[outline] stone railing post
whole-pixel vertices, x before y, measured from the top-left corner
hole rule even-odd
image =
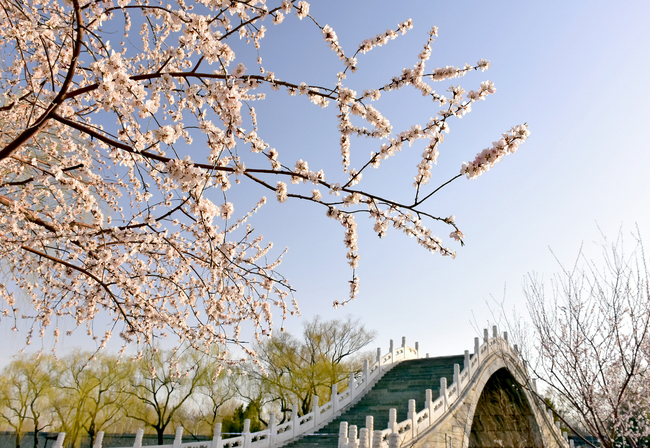
[[[221,444],[222,440],[221,434],[222,426],[222,422],[221,424],[220,422],[215,424],[214,431],[211,448],[222,448]],[[272,421],[273,414],[270,415],[272,416],[269,421],[269,426],[271,423],[271,419]]]
[[[497,338],[498,336],[498,330],[496,325],[493,325],[492,330],[493,328],[493,338]]]
[[[339,404],[337,388],[337,384],[332,385],[331,393],[332,409],[335,414],[338,410]]]
[[[358,448],[359,442],[357,436],[357,426],[355,425],[351,425],[349,426],[348,435],[348,447],[351,448]]]
[[[509,346],[508,333],[509,332],[505,331],[503,333],[503,339],[505,340],[506,344],[508,344]]]
[[[348,443],[348,423],[346,422],[341,422],[340,424],[339,431],[339,435],[338,448],[346,448],[346,447]]]
[[[142,440],[144,432],[145,431],[141,428],[137,430],[135,439],[134,443],[133,448],[141,448],[142,446]]]
[[[378,368],[381,372],[381,349],[379,346],[377,349],[376,356],[376,360],[378,367]]]
[[[465,350],[464,353],[464,369],[468,369],[469,376],[471,377],[470,358],[469,350]]]
[[[363,383],[363,390],[369,389],[368,388],[369,382],[369,364],[367,359],[364,360],[364,361],[362,373]]]
[[[380,430],[375,430],[374,432],[373,430],[372,441],[372,448],[379,448],[381,447],[382,439],[382,431]]]
[[[54,448],[62,448],[66,433],[62,432],[61,432],[59,433],[58,433],[54,446]]]
[[[460,396],[460,368],[459,364],[454,364],[453,382],[457,384],[456,385],[457,395]]]
[[[416,403],[415,399],[410,399],[408,403],[408,410],[407,419],[411,420],[411,426],[412,438],[418,437],[417,436],[416,413]]]
[[[395,408],[391,408],[390,410],[389,408],[389,415],[388,430],[389,428],[391,432],[397,432],[397,412]]]
[[[447,387],[447,381],[446,377],[442,377],[441,379],[440,377],[440,396],[443,397],[443,402],[445,412],[448,408]]]
[[[402,344],[401,346],[404,350],[406,347],[406,337],[403,336],[402,339]]]
[[[368,429],[366,428],[361,428],[359,431],[359,448],[371,448],[369,447],[368,436]]]
[[[320,418],[320,417],[319,396],[315,395],[312,400],[312,410],[313,416],[314,428],[319,424]]]
[[[483,337],[484,341],[482,342],[488,342],[489,336],[489,332],[487,328],[485,329],[484,330],[484,339]]]
[[[104,435],[104,431],[98,431],[95,438],[93,445],[93,448],[102,448],[102,444]]]
[[[399,434],[395,433],[391,433],[390,435],[389,433],[389,448],[399,448]]]
[[[366,424],[365,428],[367,429],[368,445],[369,448],[373,446],[374,442],[373,438],[374,430],[374,417],[372,416],[366,416]]]
[[[181,426],[177,426],[175,436],[173,444],[173,448],[180,448],[182,441],[183,427]]]
[[[475,337],[474,343],[475,341],[474,348],[474,355],[477,359],[477,362],[481,363],[480,362],[480,342],[478,337]]]
[[[416,356],[419,360],[420,357],[419,348],[419,342],[416,342],[415,344]]]
[[[389,351],[391,354],[391,363],[394,362],[394,344],[392,339],[391,338],[389,347]]]
[[[251,437],[250,434],[250,419],[245,419],[243,423],[243,427],[242,432],[243,440],[242,444],[243,448],[249,448],[250,444]]]
[[[356,391],[356,387],[355,376],[353,372],[350,372],[349,377],[349,384],[348,389],[349,387],[349,392],[350,400],[352,400],[353,396],[354,396]]]
[[[269,447],[273,446],[275,444],[276,424],[276,416],[274,412],[271,412],[269,416],[268,428],[269,434]],[[215,448],[214,446],[211,448]],[[218,447],[216,448],[220,448],[222,447]]]
[[[294,437],[298,435],[299,422],[298,421],[298,405],[293,405],[292,408],[291,423],[292,421],[292,432]]]

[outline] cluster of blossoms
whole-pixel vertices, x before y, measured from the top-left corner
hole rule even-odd
[[[467,94],[460,86],[452,86],[450,98],[436,93],[431,83],[489,69],[489,62],[482,60],[473,66],[426,69],[437,28],[433,27],[414,65],[358,93],[344,82],[366,53],[389,42],[413,27],[411,19],[360,43],[354,53],[346,54],[335,30],[311,17],[309,4],[304,0],[191,2],[176,0],[164,7],[147,0],[132,3],[128,0],[79,2],[0,0],[3,13],[11,19],[0,23],[0,50],[4,58],[0,80],[0,231],[0,256],[11,276],[0,288],[4,320],[28,316],[33,325],[27,340],[51,327],[55,340],[67,319],[82,327],[103,347],[116,329],[125,342],[149,343],[172,333],[198,347],[231,342],[248,349],[239,337],[243,322],[252,322],[254,337],[272,334],[274,312],[284,318],[299,311],[290,284],[278,270],[283,256],[249,223],[271,193],[282,203],[295,198],[326,208],[328,215],[343,225],[347,260],[352,270],[350,297],[336,302],[342,306],[359,292],[356,214],[368,214],[380,238],[393,226],[431,252],[455,256],[424,222],[436,222],[453,227],[451,238],[462,242],[462,234],[452,219],[436,217],[422,206],[437,189],[420,198],[421,189],[431,181],[431,171],[451,118],[468,114],[473,103],[496,91],[489,80]],[[295,165],[283,163],[280,151],[268,144],[253,104],[279,94],[280,89],[323,108],[335,103],[342,172],[313,170],[301,153]],[[317,86],[298,79],[281,79],[263,66],[259,50],[270,31],[263,24],[289,23],[291,14],[314,25],[341,63],[330,84]],[[364,171],[422,141],[426,141],[415,180],[415,199],[410,206],[363,189]],[[443,107],[436,117],[396,132],[380,105],[383,92],[411,87]],[[528,131],[519,126],[463,171],[471,178],[524,141]],[[353,167],[352,144],[359,137],[377,141],[377,150]],[[113,322],[103,334],[95,334],[94,319],[101,313],[107,313]],[[31,304],[31,311],[19,309],[14,295],[21,289]],[[241,60],[256,60],[259,72],[253,73]],[[113,49],[117,29],[124,31],[118,48]],[[137,40],[130,31],[133,24],[140,32]]]
[[[278,181],[277,184],[276,193],[278,201],[282,203],[286,201],[288,197],[287,194],[288,189],[287,188],[287,184],[281,181]]]
[[[349,265],[355,270],[358,266],[358,261],[359,259],[357,241],[357,225],[352,215],[340,212],[339,217],[341,224],[346,228],[344,240],[345,245],[348,250],[346,257],[349,261]]]
[[[95,99],[102,104],[105,111],[110,111],[114,109],[118,109],[127,116],[137,109],[140,117],[144,118],[150,114],[157,112],[159,105],[158,100],[146,100],[147,94],[142,84],[132,80],[129,74],[129,67],[122,58],[121,54],[112,51],[110,57],[100,60],[91,64],[91,68],[100,81],[98,86],[94,93]],[[129,101],[124,101],[125,96]]]
[[[433,234],[431,229],[426,227],[420,218],[414,215],[410,212],[404,212],[398,207],[391,205],[379,204],[374,201],[369,201],[368,205],[370,212],[370,218],[375,220],[374,230],[380,238],[385,235],[390,225],[410,237],[415,238],[418,244],[430,252],[455,258],[456,252],[444,247],[442,240]],[[448,223],[455,227],[455,223],[451,221]]]
[[[195,166],[188,155],[183,160],[179,159],[172,159],[167,162],[167,170],[170,180],[177,182],[180,186],[181,190],[185,192],[193,190],[210,180],[205,171]]]
[[[378,34],[373,38],[364,40],[360,45],[357,52],[366,53],[376,47],[381,46],[387,44],[389,40],[393,40],[397,38],[400,31],[403,36],[409,30],[413,28],[413,23],[412,19],[411,19],[399,24],[397,31],[393,30],[387,30],[383,33]]]
[[[467,97],[469,101],[485,100],[488,94],[494,94],[496,91],[496,89],[491,81],[482,82],[478,91],[471,91],[467,93]]]
[[[526,124],[513,127],[509,132],[503,134],[502,138],[492,144],[492,147],[487,148],[480,152],[472,162],[463,162],[460,173],[464,175],[469,179],[475,179],[482,174],[486,172],[498,162],[506,155],[515,153],[521,143],[525,142],[530,133]]]
[[[417,165],[418,173],[415,177],[414,187],[428,184],[432,176],[431,172],[433,164],[437,164],[437,159],[439,155],[438,144],[444,141],[444,135],[436,131],[433,136],[425,148],[422,154],[422,161]]]

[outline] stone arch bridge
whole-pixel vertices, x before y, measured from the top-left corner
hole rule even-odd
[[[315,396],[312,412],[300,417],[295,405],[290,421],[278,425],[272,413],[267,429],[254,433],[248,432],[249,420],[244,422],[244,431],[240,436],[222,439],[220,422],[216,425],[214,438],[210,441],[182,443],[182,428],[178,428],[174,444],[166,448],[480,448],[570,448],[570,444],[544,403],[536,397],[535,385],[529,378],[516,346],[509,346],[506,332],[500,336],[495,326],[491,335],[485,329],[483,341],[475,337],[474,349],[461,355],[431,358],[421,355],[418,344],[410,348],[403,337],[401,346],[395,347],[391,341],[389,352],[383,355],[378,348],[374,364],[366,363],[360,376],[350,375],[348,387],[340,394],[334,385],[330,401],[321,405]],[[133,448],[142,448],[142,430],[138,430]],[[101,448],[103,435],[99,433],[93,448]],[[60,448],[64,437],[61,433],[54,448]]]

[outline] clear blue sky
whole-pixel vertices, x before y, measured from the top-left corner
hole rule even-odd
[[[650,182],[645,172],[649,166],[650,42],[647,35],[650,2],[478,2],[347,2],[312,3],[312,13],[335,28],[343,45],[351,46],[398,22],[413,17],[415,28],[408,34],[360,58],[359,76],[373,76],[376,66],[384,74],[389,66],[411,66],[432,24],[440,28],[429,66],[460,65],[486,57],[492,64],[490,71],[439,84],[441,91],[453,83],[472,88],[485,78],[494,81],[498,91],[461,121],[455,120],[443,146],[433,179],[443,180],[456,173],[462,161],[469,160],[511,126],[528,121],[532,135],[519,151],[473,182],[462,178],[446,188],[430,204],[431,210],[443,216],[454,213],[467,239],[455,260],[430,255],[404,236],[393,231],[380,241],[360,218],[361,292],[358,299],[342,310],[330,310],[332,298],[346,295],[348,274],[343,260],[342,233],[337,225],[320,220],[321,210],[297,223],[286,223],[294,234],[285,266],[298,289],[303,320],[317,314],[331,318],[348,312],[361,317],[367,326],[379,330],[378,343],[385,348],[389,339],[419,340],[422,348],[432,354],[456,353],[472,346],[475,333],[470,321],[474,319],[481,325],[492,319],[486,301],[506,299],[506,307],[516,306],[524,312],[523,279],[532,270],[548,277],[558,269],[549,247],[562,262],[572,263],[582,243],[586,252],[596,254],[601,232],[613,239],[621,226],[629,233],[636,223],[647,236],[650,222],[647,200]],[[414,106],[424,115],[429,104],[414,95],[411,102],[400,103],[390,118],[398,129],[401,117]],[[417,161],[413,158],[395,168],[394,176],[404,176],[403,194],[407,197]],[[322,235],[320,248],[311,243],[312,231]],[[300,330],[300,319],[289,323],[290,331]],[[314,226],[310,233],[303,230],[308,224]]]
[[[361,290],[358,299],[340,310],[332,310],[331,301],[347,297],[349,276],[341,226],[325,217],[322,208],[273,201],[256,216],[254,225],[279,247],[290,246],[282,270],[296,288],[302,315],[287,322],[288,331],[299,332],[303,321],[319,314],[326,318],[343,317],[348,313],[361,318],[367,327],[378,330],[377,342],[385,351],[389,339],[419,341],[421,349],[433,355],[458,353],[473,347],[474,319],[481,327],[492,319],[487,304],[492,296],[524,311],[523,278],[533,270],[548,278],[558,268],[549,247],[562,262],[572,263],[582,243],[587,253],[596,253],[601,230],[613,239],[621,226],[629,233],[637,222],[643,235],[650,239],[650,214],[647,206],[650,116],[650,41],[646,27],[650,16],[650,2],[485,1],[329,1],[312,2],[310,13],[335,29],[343,46],[349,53],[363,40],[412,17],[415,28],[400,38],[359,58],[359,72],[348,79],[354,88],[378,87],[414,63],[431,26],[438,25],[439,32],[428,67],[474,63],[482,58],[491,60],[491,70],[438,84],[435,89],[442,92],[453,83],[471,89],[487,78],[495,83],[498,91],[461,120],[450,121],[451,132],[442,146],[432,185],[456,174],[462,162],[470,159],[512,126],[527,121],[532,136],[517,152],[474,181],[461,178],[441,191],[429,204],[431,212],[444,217],[453,214],[466,237],[464,249],[446,239],[450,229],[443,226],[433,229],[459,252],[455,260],[429,254],[406,237],[393,231],[380,241],[372,231],[372,221],[359,217],[359,233]],[[307,157],[311,167],[339,168],[335,110],[296,105],[307,101],[281,95],[279,103],[258,104],[260,130],[277,149],[284,161]],[[292,16],[280,27],[270,25],[261,52],[266,66],[282,79],[332,84],[339,65],[313,25]],[[378,103],[397,130],[413,123],[413,117],[422,124],[438,111],[418,94],[403,91]],[[410,198],[420,150],[382,168],[369,182],[397,197]],[[5,326],[0,336],[18,350],[23,340],[9,334]],[[373,147],[353,142],[353,165],[356,147],[364,158]],[[64,339],[64,350],[79,342]]]

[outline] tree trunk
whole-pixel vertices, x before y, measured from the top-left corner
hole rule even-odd
[[[35,420],[34,431],[34,448],[39,448],[39,444],[38,437],[40,430],[40,429],[38,426],[38,420]]]
[[[90,439],[90,447],[92,448],[94,443],[95,435],[95,429],[94,422],[93,425],[92,423],[87,431],[87,432]]]

